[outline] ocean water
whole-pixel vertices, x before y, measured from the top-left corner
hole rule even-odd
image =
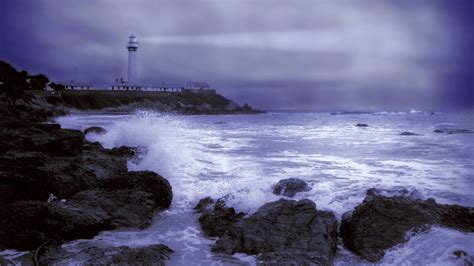
[[[90,126],[102,126],[108,131],[104,134],[87,134],[90,141],[98,141],[108,148],[124,145],[145,147],[148,151],[141,156],[141,160],[127,163],[130,170],[152,170],[167,178],[173,187],[174,199],[170,209],[156,215],[150,228],[143,230],[123,230],[103,232],[92,240],[78,240],[64,245],[73,251],[86,243],[139,246],[163,242],[174,250],[169,265],[190,265],[255,264],[254,257],[243,254],[232,256],[213,254],[209,249],[216,239],[203,236],[197,221],[199,215],[193,214],[192,209],[199,199],[209,196],[215,198],[227,196],[231,205],[240,211],[251,213],[267,202],[275,201],[280,198],[272,194],[272,185],[281,179],[294,177],[305,180],[312,186],[312,191],[296,194],[295,199],[309,198],[315,202],[318,209],[333,210],[339,219],[344,212],[351,210],[364,199],[366,190],[373,187],[388,189],[406,188],[414,195],[421,198],[434,197],[438,203],[474,206],[474,134],[449,134],[433,133],[434,129],[468,129],[474,131],[474,113],[438,113],[410,112],[332,115],[328,113],[271,113],[254,115],[187,116],[165,115],[145,111],[132,114],[100,114],[80,113],[58,118],[58,122],[65,128],[84,129]],[[462,265],[462,260],[453,258],[452,251],[460,249],[474,255],[474,235],[434,226],[430,231],[412,237],[410,241],[389,250],[379,265]],[[339,245],[336,265],[352,265],[367,264]],[[419,134],[419,136],[399,136],[404,130]],[[355,127],[356,123],[367,123],[368,127]]]

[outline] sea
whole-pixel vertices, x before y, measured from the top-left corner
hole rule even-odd
[[[363,201],[368,188],[379,188],[395,194],[405,188],[410,196],[424,199],[432,197],[439,203],[474,206],[474,134],[458,134],[434,133],[436,129],[444,130],[463,129],[474,131],[474,112],[428,112],[409,110],[398,112],[337,113],[319,112],[272,112],[254,115],[175,115],[144,111],[126,114],[110,113],[75,113],[55,119],[65,128],[84,130],[91,126],[100,126],[107,130],[104,134],[91,133],[86,136],[89,141],[97,141],[107,148],[122,146],[140,146],[145,152],[127,163],[129,170],[152,170],[167,178],[172,186],[174,197],[170,208],[155,215],[152,225],[144,230],[127,229],[102,232],[93,239],[72,241],[63,246],[71,251],[87,245],[104,245],[137,247],[161,243],[174,249],[168,265],[255,265],[255,257],[243,254],[230,255],[214,254],[210,250],[216,238],[207,237],[201,232],[198,220],[199,216],[192,209],[200,199],[209,196],[215,198],[226,197],[228,204],[241,211],[251,214],[264,204],[281,198],[272,193],[272,186],[281,179],[296,178],[305,180],[311,187],[310,191],[299,193],[293,199],[310,199],[316,203],[317,209],[333,211],[338,219]],[[474,234],[433,226],[429,231],[412,236],[407,242],[390,249],[377,265],[464,265],[464,260],[455,258],[453,251],[462,250],[474,255]],[[375,265],[357,257],[339,243],[335,265]],[[368,127],[356,127],[357,123],[365,123]],[[401,135],[402,132],[411,132],[418,135]]]

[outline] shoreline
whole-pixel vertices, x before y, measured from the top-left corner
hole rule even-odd
[[[2,179],[2,192],[8,191],[15,179],[33,183],[34,191],[42,193],[14,193],[13,198],[3,198],[0,213],[3,218],[0,232],[4,234],[2,248],[9,247],[31,251],[19,259],[25,262],[34,259],[34,253],[39,253],[39,262],[52,263],[67,259],[73,255],[60,248],[60,244],[76,239],[90,238],[102,231],[127,227],[145,228],[149,225],[154,213],[168,207],[172,199],[163,199],[163,193],[154,194],[139,184],[157,184],[152,187],[167,191],[166,184],[159,175],[151,172],[128,172],[126,165],[127,158],[135,156],[137,151],[129,147],[105,149],[100,144],[87,141],[81,131],[62,129],[56,124],[43,124],[49,119],[62,113],[63,109],[42,109],[41,104],[29,109],[27,104],[21,104],[14,111],[20,118],[2,116],[2,137],[4,141],[2,163],[10,174],[19,175],[6,182]],[[212,199],[203,209],[198,219],[205,234],[219,238],[212,251],[228,254],[239,252],[258,255],[257,260],[270,263],[296,262],[332,264],[338,252],[333,243],[343,240],[345,247],[360,257],[372,262],[378,261],[387,249],[407,240],[399,238],[412,230],[422,230],[426,224],[452,228],[464,232],[473,232],[474,209],[470,207],[437,204],[434,199],[421,200],[410,196],[403,189],[390,196],[384,191],[372,189],[367,192],[367,198],[350,214],[344,214],[340,220],[334,217],[331,211],[319,211],[310,200],[297,201],[291,200],[291,194],[279,201],[267,203],[252,215],[238,213],[222,199]],[[298,244],[290,249],[282,243],[273,241],[271,236],[277,234],[286,239],[301,239],[314,237],[303,232],[289,230],[279,231],[263,221],[268,219],[278,221],[288,212],[301,219],[293,222],[310,221],[324,221],[325,227],[316,226],[317,232],[332,235],[322,245],[305,247]],[[95,247],[94,254],[83,250],[83,255],[89,257],[91,263],[109,262],[116,260],[125,262],[137,254],[146,257],[144,263],[157,262],[164,264],[173,251],[165,246],[150,246],[139,249],[122,246],[112,250],[108,247]],[[243,244],[234,238],[235,233],[246,241],[257,241],[254,248],[240,248]],[[138,215],[139,220],[114,213],[118,209],[124,209],[132,216]],[[383,241],[371,237],[371,230],[378,230],[378,236],[385,236]],[[367,251],[358,241],[369,241],[373,247]],[[51,186],[42,187],[40,183],[53,178]],[[120,254],[113,258],[104,255],[110,251]],[[26,182],[12,185],[22,191]],[[270,248],[256,248],[268,242],[273,243]],[[261,236],[253,231],[259,228],[266,228]],[[18,224],[18,220],[27,214],[28,220]],[[381,211],[383,216],[372,216],[375,210]],[[97,206],[92,202],[109,202],[103,206]],[[87,172],[95,169],[102,169],[91,175]],[[257,240],[245,240],[252,234]],[[369,220],[375,227],[365,227]],[[22,172],[23,166],[28,166],[28,171]],[[64,179],[62,173],[72,173]],[[388,220],[383,219],[387,215],[394,218]],[[279,191],[287,191],[287,185]],[[79,208],[81,214],[74,213]],[[406,212],[412,213],[408,218]],[[9,232],[15,233],[15,238]],[[467,252],[462,250],[458,254]]]

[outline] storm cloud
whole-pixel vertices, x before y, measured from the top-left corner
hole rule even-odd
[[[472,50],[474,39],[472,31],[474,12],[474,3],[468,0],[440,1],[380,1],[376,0],[356,1],[249,1],[245,0],[161,1],[120,1],[6,0],[0,4],[0,58],[8,61],[18,68],[44,73],[56,80],[78,80],[101,84],[126,76],[127,52],[124,46],[131,32],[139,37],[139,78],[144,83],[184,83],[189,80],[205,80],[221,93],[242,103],[246,102],[257,107],[271,110],[284,109],[290,110],[412,108],[472,107],[474,103],[474,56]]]

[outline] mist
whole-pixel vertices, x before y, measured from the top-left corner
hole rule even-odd
[[[0,35],[0,58],[11,63],[18,68],[47,74],[53,81],[77,80],[101,84],[126,76],[127,52],[124,46],[131,32],[138,36],[140,45],[138,53],[139,78],[142,83],[184,83],[190,80],[205,80],[220,93],[237,101],[267,110],[386,109],[417,109],[472,108],[474,104],[474,56],[470,50],[474,42],[470,27],[473,23],[473,2],[460,0],[449,3],[440,1],[299,1],[291,3],[280,1],[141,1],[101,1],[96,3],[73,1],[2,1]]]

